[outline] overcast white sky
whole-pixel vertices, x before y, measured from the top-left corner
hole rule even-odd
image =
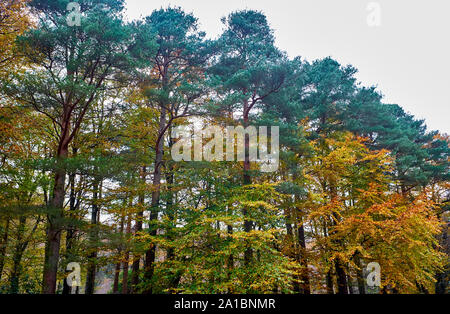
[[[292,57],[299,56],[310,61],[329,56],[334,58],[344,65],[351,64],[359,70],[357,77],[364,85],[376,85],[385,97],[384,102],[398,104],[417,117],[426,119],[429,129],[436,130],[450,134],[450,33],[450,0],[259,0],[127,0],[127,17],[134,19],[151,14],[153,10],[170,5],[179,6],[199,18],[200,26],[211,38],[217,37],[222,31],[221,17],[233,11],[241,9],[256,9],[265,13],[271,26],[275,31],[278,47],[286,52]],[[370,2],[378,3],[381,8],[381,25],[377,27],[369,27],[367,21],[370,12],[367,7]]]

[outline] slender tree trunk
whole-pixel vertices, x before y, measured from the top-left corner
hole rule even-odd
[[[245,138],[245,153],[244,166],[243,181],[244,185],[251,185],[252,183],[250,172],[251,169],[250,164],[249,147],[250,149],[250,138],[246,133]],[[253,223],[252,221],[248,219],[248,209],[244,207],[243,209],[244,225],[244,231],[247,233],[251,232]],[[248,266],[251,262],[253,254],[253,251],[250,244],[247,241],[246,248],[244,254],[244,265]],[[248,108],[247,102],[244,107],[244,126],[246,129],[249,125]]]
[[[16,243],[14,250],[13,259],[13,265],[11,274],[10,279],[10,293],[15,294],[19,293],[19,283],[20,277],[22,270],[21,264],[23,253],[23,236],[25,232],[26,220],[26,216],[21,216],[19,219],[19,223],[17,228]]]
[[[439,243],[442,251],[446,254],[447,258],[447,264],[444,269],[444,270],[436,274],[435,293],[438,294],[446,294],[448,287],[450,279],[450,265],[449,261],[450,251],[450,239],[448,236],[448,232],[450,225],[450,223],[446,223],[444,227],[442,228],[442,232],[439,236]]]
[[[119,290],[119,278],[120,274],[121,264],[119,261],[115,266],[114,280],[113,287],[113,294],[117,294]]]
[[[60,244],[62,228],[63,210],[65,191],[65,170],[57,170],[54,181],[55,182],[52,199],[50,203],[51,205],[48,216],[47,237],[45,253],[45,261],[43,275],[43,294],[54,294],[56,290],[56,284],[58,268]]]
[[[353,284],[352,279],[348,274],[347,278],[348,288],[349,294],[354,294],[353,289]]]
[[[234,258],[233,253],[230,253],[227,260],[227,278],[229,283],[231,281],[231,277],[234,269]],[[227,225],[227,232],[230,243],[232,242],[233,227],[231,224]],[[227,216],[230,217],[232,216],[233,212],[232,213],[232,208],[229,206],[227,206]],[[233,116],[232,112],[228,112],[228,118],[232,120]],[[228,175],[230,175],[231,171],[230,166],[228,166]],[[230,288],[227,292],[231,294],[234,291],[230,291]]]
[[[146,175],[147,169],[144,165],[140,171],[141,184],[142,184],[141,188],[142,190],[139,194],[138,204],[142,209],[137,213],[135,229],[135,235],[142,231],[143,227],[143,219],[144,211],[143,211],[145,199],[145,194],[144,190],[146,182]],[[131,283],[132,285],[131,290],[132,294],[137,292],[137,287],[139,283],[139,278],[140,264],[141,254],[134,254],[133,257],[132,272],[132,276]]]
[[[232,253],[228,256],[227,263],[227,273],[228,281],[230,281],[231,280],[231,276],[234,268],[234,257]],[[232,238],[233,230],[233,226],[231,225],[227,225],[227,230],[228,236],[231,242]],[[231,210],[228,206],[228,216],[231,216],[232,214]],[[233,291],[229,291],[230,294]]]
[[[300,278],[302,282],[301,287],[302,285],[302,293],[307,295],[311,294],[310,285],[308,266],[308,260],[306,256],[306,244],[305,233],[303,223],[299,217],[298,224],[298,234],[299,252],[299,256],[300,264],[302,267],[302,273]]]
[[[76,196],[75,185],[76,173],[72,172],[69,176],[70,188],[69,207],[70,205],[69,212],[69,216],[71,221],[75,219],[76,217],[75,213],[77,208],[76,207]],[[72,254],[71,252],[74,246],[75,237],[76,231],[73,223],[69,223],[68,229],[66,235],[66,252],[65,257],[67,262],[70,263],[72,258]],[[63,283],[63,290],[62,294],[67,295],[71,293],[72,288],[68,285],[66,276]],[[77,156],[77,148],[72,148],[73,156]]]
[[[122,294],[129,294],[128,281],[129,264],[130,258],[130,252],[128,246],[126,249],[124,262],[123,263],[123,267]],[[128,215],[126,233],[127,240],[131,233],[131,215]]]
[[[338,294],[348,294],[348,290],[346,273],[341,261],[338,257],[335,261],[335,265],[337,277],[337,282]]]
[[[292,224],[292,213],[290,209],[286,208],[285,207],[284,212],[286,232],[286,245],[288,249],[288,256],[293,259],[299,261],[298,257],[296,253],[297,249],[295,244],[294,241],[294,232]],[[300,281],[300,277],[298,274],[294,274],[292,282],[293,288],[294,293],[299,294],[301,290],[300,284],[299,279]]]
[[[164,150],[164,130],[166,127],[166,110],[163,108],[161,113],[159,125],[158,140],[156,144],[156,153],[154,166],[153,187],[151,207],[149,232],[152,237],[157,236],[157,229],[153,224],[158,218],[158,209],[160,201],[161,168],[163,160]],[[156,256],[156,245],[152,244],[151,248],[146,252],[145,259],[145,270],[144,277],[147,282],[150,282],[153,276],[154,270],[154,264]],[[146,294],[152,294],[152,286],[145,291]]]
[[[2,241],[0,247],[0,280],[1,280],[5,263],[5,259],[8,242],[8,238],[10,221],[9,216],[8,218],[7,216],[5,225],[4,230],[2,237]]]
[[[138,292],[139,278],[140,267],[141,255],[137,253],[133,253],[133,260],[131,268],[132,270],[131,278],[131,282],[130,293],[135,294]]]
[[[92,252],[89,254],[88,259],[89,260],[88,265],[86,277],[86,283],[85,294],[90,295],[94,294],[95,290],[96,265],[96,261],[98,253],[97,251],[98,233],[97,229],[99,213],[99,207],[98,203],[99,199],[99,193],[101,196],[101,184],[97,179],[93,185],[93,201],[91,215],[91,225],[92,229],[90,235],[90,243]]]
[[[171,163],[167,167],[168,169],[166,177],[168,187],[167,206],[167,214],[171,225],[167,231],[167,236],[169,241],[174,241],[175,239],[174,228],[176,228],[176,216],[174,204],[174,197],[173,190],[175,177],[174,173],[173,164]],[[169,288],[173,293],[178,286],[181,279],[181,275],[180,271],[176,270],[172,272],[172,277],[169,283]],[[167,249],[167,261],[174,261],[176,256],[175,255],[175,250],[172,246]],[[172,147],[172,142],[170,142],[169,149]]]
[[[119,293],[119,281],[121,266],[121,260],[120,262],[122,250],[119,246],[118,253],[120,260],[116,263],[114,279],[113,288],[113,294],[115,294]],[[120,227],[119,231],[120,235],[123,235],[124,227],[124,220],[125,218],[123,214],[120,221]]]

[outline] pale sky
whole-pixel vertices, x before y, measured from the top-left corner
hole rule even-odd
[[[309,61],[330,56],[344,65],[351,64],[359,70],[357,77],[364,86],[376,85],[384,96],[383,102],[398,104],[418,118],[425,119],[429,129],[450,134],[450,33],[450,0],[269,0],[127,0],[127,16],[132,19],[150,15],[153,10],[169,6],[180,6],[187,12],[191,12],[199,19],[200,27],[211,38],[217,37],[223,30],[220,18],[234,11],[242,9],[256,9],[265,13],[271,26],[275,31],[277,46],[288,53],[290,57],[300,56]],[[372,1],[380,6],[380,26],[370,27],[367,21],[369,14],[376,14],[367,7]]]

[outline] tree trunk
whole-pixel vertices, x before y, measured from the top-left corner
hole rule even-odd
[[[119,293],[119,281],[121,266],[121,261],[119,260],[120,261],[116,263],[114,279],[113,288],[113,294],[115,294]],[[123,235],[124,227],[124,216],[122,215],[120,223],[120,227],[119,231],[120,235]],[[122,250],[119,246],[118,253],[120,259]]]
[[[72,172],[69,176],[70,187],[69,208],[69,215],[71,220],[75,220],[76,204],[76,196],[75,185],[76,173]],[[66,235],[66,252],[65,257],[67,263],[70,263],[72,258],[72,254],[71,252],[74,246],[75,238],[76,231],[72,223],[69,223],[68,229]],[[68,285],[66,276],[63,283],[63,290],[62,294],[67,295],[71,293],[72,288]],[[77,148],[72,148],[73,156],[77,156]]]
[[[347,275],[346,277],[347,277],[348,288],[349,294],[354,294],[353,289],[353,284],[351,276]]]
[[[365,284],[363,272],[363,265],[362,265],[359,252],[358,252],[356,253],[355,254],[355,262],[358,267],[359,267],[357,270],[357,276],[358,288],[359,294],[366,294]]]
[[[302,293],[307,295],[311,294],[310,285],[308,266],[308,261],[306,255],[306,243],[304,227],[300,217],[298,220],[298,234],[299,252],[299,256],[300,264],[302,267],[302,273],[300,278],[302,282],[301,287],[302,285]]]
[[[63,209],[65,193],[65,170],[57,170],[54,181],[55,182],[52,199],[50,203],[51,207],[48,216],[47,237],[45,253],[45,261],[43,275],[43,287],[42,294],[54,294],[56,290],[56,284],[58,268],[59,258],[60,243],[62,227]]]
[[[286,231],[286,244],[288,248],[288,253],[289,257],[295,260],[298,260],[296,252],[297,249],[294,243],[294,233],[292,223],[292,214],[290,210],[286,208],[285,210],[284,208],[285,223]],[[299,294],[301,290],[300,284],[299,279],[300,281],[300,277],[297,275],[299,274],[294,274],[292,283],[293,285],[293,289],[294,293]]]
[[[128,246],[126,249],[124,262],[123,263],[122,293],[123,294],[127,294],[129,293],[128,284],[128,276],[129,268],[130,252]],[[131,233],[131,215],[128,215],[126,233],[127,240]],[[129,205],[132,206],[132,204]]]
[[[26,220],[26,216],[21,216],[19,219],[19,224],[17,228],[16,243],[14,250],[13,257],[13,263],[12,272],[10,278],[10,293],[15,294],[19,293],[19,283],[20,277],[22,270],[21,263],[24,250],[23,236],[25,232]]]
[[[167,233],[168,240],[172,242],[175,238],[174,232],[175,232],[174,228],[176,228],[176,216],[174,204],[174,196],[173,192],[174,182],[174,172],[173,165],[174,164],[170,163],[167,168],[168,170],[166,175],[166,179],[168,187],[167,205],[166,209],[168,218],[171,224]],[[169,285],[169,289],[172,293],[177,288],[181,279],[181,275],[180,271],[176,270],[171,273],[172,278],[170,280]],[[175,250],[172,246],[167,249],[167,261],[174,261],[176,256],[175,255]],[[172,142],[169,143],[169,150],[172,146]]]
[[[115,266],[114,280],[113,287],[113,294],[117,294],[119,290],[119,278],[120,274],[121,264],[119,261]]]
[[[228,274],[227,272],[228,281],[232,280],[231,279],[231,277],[234,267],[234,257],[232,253],[228,256],[227,262],[227,266]],[[227,233],[229,236],[230,241],[232,240],[233,228],[233,226],[231,225],[227,225]],[[229,206],[227,210],[228,216],[229,216],[233,215]],[[230,294],[233,291],[229,291]]]
[[[157,235],[157,228],[153,224],[158,218],[158,209],[160,201],[161,168],[163,160],[164,150],[164,131],[166,127],[166,110],[162,108],[159,125],[158,140],[156,144],[156,151],[154,167],[153,186],[154,190],[152,193],[152,197],[150,219],[149,233],[153,237]],[[156,245],[152,244],[150,248],[146,253],[145,258],[145,270],[144,277],[147,282],[150,282],[153,276],[154,270],[154,264],[156,256]],[[150,286],[144,293],[148,294],[152,294],[152,287]]]
[[[333,283],[332,271],[331,269],[327,271],[326,276],[326,282],[327,294],[334,294]]]
[[[443,271],[436,274],[435,293],[438,294],[446,294],[447,292],[448,284],[450,280],[450,264],[447,262]],[[447,261],[449,261],[450,251],[450,240],[448,236],[448,230],[450,226],[450,223],[446,223],[442,229],[442,233],[439,237],[439,242],[441,249],[447,256]]]
[[[337,293],[340,294],[344,294],[344,295],[348,294],[348,289],[346,273],[341,261],[338,257],[335,261],[335,265],[337,277],[337,286],[338,290]]]
[[[138,202],[142,209],[137,213],[135,229],[135,235],[142,231],[143,227],[143,217],[144,211],[143,211],[145,199],[145,195],[144,190],[146,182],[146,177],[147,167],[143,166],[140,173],[142,188],[141,186],[142,191],[139,193],[139,197]],[[134,254],[133,257],[132,272],[132,276],[131,283],[132,285],[131,290],[132,294],[137,292],[137,287],[139,283],[139,278],[140,264],[141,254]]]
[[[250,149],[250,138],[246,133],[245,138],[245,157],[244,161],[243,184],[246,185],[251,185],[252,183],[250,172],[251,169],[250,164],[249,147]],[[251,232],[253,223],[252,221],[248,219],[248,210],[244,206],[243,210],[244,224],[244,231],[247,233]],[[247,266],[251,263],[253,252],[251,245],[247,242],[246,248],[244,254],[244,265]],[[244,107],[244,128],[247,128],[249,125],[249,120],[248,104],[246,103]]]
[[[1,281],[4,266],[5,262],[6,250],[7,250],[8,238],[9,228],[10,220],[8,216],[7,218],[4,230],[2,237],[2,241],[0,247],[0,279]]]
[[[61,235],[62,229],[63,211],[65,196],[65,182],[66,172],[64,163],[68,156],[68,150],[70,139],[70,114],[66,112],[63,115],[60,141],[56,156],[58,161],[54,179],[54,186],[48,214],[47,235],[45,251],[45,258],[43,274],[43,283],[42,294],[54,294],[56,291],[56,285],[59,259]]]

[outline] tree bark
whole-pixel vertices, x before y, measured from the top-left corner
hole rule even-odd
[[[49,212],[48,211],[47,237],[46,241],[42,291],[43,294],[54,294],[56,291],[56,285],[59,259],[61,234],[62,230],[63,211],[65,196],[65,189],[66,169],[65,162],[69,153],[69,146],[71,139],[70,133],[71,129],[70,115],[71,115],[69,106],[65,106],[61,125],[61,134],[56,154],[57,164],[57,168],[55,172],[53,193],[51,198]]]
[[[245,157],[244,161],[243,184],[246,185],[251,185],[252,183],[250,172],[251,169],[250,164],[249,147],[250,149],[250,138],[246,133],[245,138]],[[244,225],[244,230],[247,234],[251,232],[253,223],[248,217],[249,216],[248,209],[244,207],[243,209]],[[247,266],[250,264],[253,256],[253,251],[250,244],[247,240],[246,248],[244,254],[244,265]],[[247,128],[249,125],[249,111],[247,102],[245,103],[244,110],[244,128]]]
[[[123,267],[122,294],[127,294],[129,293],[128,280],[129,264],[130,256],[130,252],[128,246],[126,249],[124,262],[123,263]],[[126,233],[127,240],[131,233],[131,215],[128,215]]]
[[[119,261],[115,266],[114,280],[113,287],[113,294],[117,294],[119,290],[119,278],[120,274],[121,264]]]
[[[344,295],[348,294],[348,289],[346,273],[341,261],[338,257],[335,261],[335,265],[337,277],[337,286],[338,290],[337,293],[340,294]]]
[[[450,265],[448,262],[445,266],[444,270],[436,274],[435,293],[438,294],[446,294],[448,287],[448,283],[450,279]],[[439,242],[441,249],[447,256],[447,262],[450,255],[450,239],[448,236],[448,230],[450,226],[450,223],[446,223],[442,229],[442,233],[439,237]]]
[[[75,213],[77,209],[76,202],[76,196],[75,185],[76,173],[72,172],[69,176],[70,187],[69,208],[69,215],[71,220],[75,219]],[[75,238],[76,231],[72,223],[69,223],[68,229],[66,235],[66,255],[65,253],[66,262],[70,263],[71,256],[71,252],[74,246]],[[67,295],[71,293],[71,288],[67,282],[67,278],[64,278],[63,286],[63,290],[62,294]],[[73,156],[77,155],[78,148],[72,147]]]
[[[301,287],[302,285],[302,293],[307,295],[311,294],[310,285],[308,266],[308,261],[306,255],[306,244],[305,233],[303,223],[299,217],[298,224],[298,235],[299,251],[299,255],[300,265],[301,265],[303,269],[302,270],[301,276],[300,278],[302,282]]]
[[[173,190],[175,177],[174,172],[173,164],[171,162],[167,168],[168,168],[166,176],[167,186],[168,184],[167,209],[167,215],[169,219],[171,225],[167,231],[168,241],[175,241],[174,231],[175,232],[174,228],[176,228],[176,217],[174,205],[174,197]],[[181,274],[179,270],[172,271],[171,278],[169,284],[169,291],[172,292],[176,291],[175,289],[177,288],[181,279]],[[175,250],[172,246],[167,249],[167,261],[174,261],[176,257],[175,254]],[[171,141],[168,147],[169,151],[173,144]]]
[[[120,261],[116,263],[114,279],[113,288],[113,294],[115,294],[119,293],[119,281],[121,266],[121,261],[119,260]],[[119,232],[122,236],[123,235],[124,227],[124,216],[122,215],[120,222],[120,227]],[[120,259],[121,257],[122,249],[119,246],[118,253]]]
[[[59,259],[61,235],[62,229],[63,210],[65,195],[65,180],[66,174],[64,162],[68,156],[68,142],[63,141],[58,148],[57,158],[59,162],[55,175],[53,193],[50,203],[48,217],[47,236],[45,252],[45,259],[43,275],[43,285],[42,294],[54,294],[56,291],[56,285]],[[69,131],[67,128],[66,140],[67,140]],[[66,122],[68,128],[69,122]]]
[[[334,294],[333,284],[333,280],[332,273],[331,269],[327,271],[326,276],[326,286],[327,294]]]
[[[359,252],[358,252],[356,253],[355,254],[355,262],[358,267],[359,267],[357,270],[357,276],[358,288],[359,294],[366,294],[365,283],[363,276],[363,265],[362,265]]]
[[[11,274],[10,279],[10,293],[15,294],[19,293],[19,283],[20,277],[22,270],[21,263],[24,250],[23,236],[25,232],[26,220],[26,216],[20,216],[19,219],[19,223],[17,228],[16,243],[14,248],[13,259],[13,265]]]

